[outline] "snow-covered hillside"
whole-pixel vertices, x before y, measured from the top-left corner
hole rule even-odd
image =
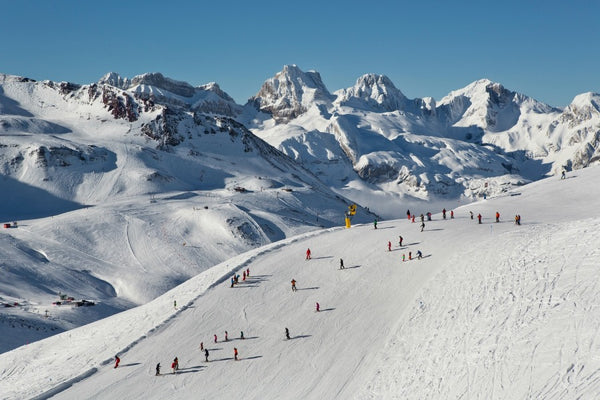
[[[350,229],[332,228],[306,233],[258,248],[224,261],[144,305],[0,355],[0,391],[6,399],[37,398],[188,398],[309,399],[570,398],[598,398],[600,390],[597,334],[600,324],[596,311],[598,307],[596,263],[600,250],[598,242],[599,168],[590,168],[567,174],[567,179],[549,178],[493,198],[452,209],[455,218],[442,219],[439,209],[416,208],[417,223],[405,219],[381,221],[375,231],[372,224],[355,225]],[[231,289],[228,278],[248,269],[251,276]],[[434,214],[421,233],[418,215],[430,211]],[[173,374],[169,367],[174,357],[178,357],[180,370]],[[470,212],[483,215],[482,224],[470,218]],[[149,275],[160,260],[146,262]],[[210,351],[208,363],[199,348],[201,344]],[[121,356],[120,367],[113,368],[114,354]],[[298,292],[290,291],[290,280],[296,279]],[[155,365],[161,362],[162,376],[155,376]],[[307,261],[304,256],[307,247],[312,250],[312,259]],[[513,223],[516,214],[522,215],[521,226]],[[233,349],[238,348],[240,360],[234,361]],[[289,341],[283,336],[286,326],[291,333]],[[494,213],[500,212],[500,223],[494,222]],[[398,236],[403,235],[403,246],[399,247]],[[419,249],[425,257],[414,259]],[[338,268],[341,257],[346,269]]]
[[[66,83],[38,82],[14,76],[0,75],[0,184],[4,192],[0,199],[0,221],[19,227],[0,231],[0,264],[4,272],[0,281],[0,303],[8,306],[0,316],[1,351],[77,326],[150,300],[212,266],[241,252],[321,227],[342,226],[350,201],[333,192],[313,175],[228,116],[213,114],[231,100],[215,84],[196,88],[152,73],[127,80],[110,73],[97,84],[81,86]],[[60,295],[96,302],[96,307],[77,308],[52,306]],[[355,219],[364,222],[374,217],[360,206]]]

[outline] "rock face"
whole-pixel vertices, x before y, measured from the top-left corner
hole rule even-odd
[[[253,105],[256,109],[272,115],[275,120],[279,123],[284,123],[299,116],[307,111],[308,107],[314,104],[330,104],[334,97],[329,92],[323,83],[319,73],[314,71],[304,72],[299,69],[296,65],[286,65],[281,72],[277,73],[274,77],[267,80],[262,86],[259,92],[253,97],[249,99],[249,103]]]
[[[388,77],[384,75],[367,74],[360,77],[353,87],[336,92],[337,98],[335,102],[338,104],[366,110],[383,112],[400,110],[406,107],[408,100],[401,91],[397,89]]]

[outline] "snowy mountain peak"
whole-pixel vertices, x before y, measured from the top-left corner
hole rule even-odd
[[[203,91],[211,92],[215,94],[219,97],[227,101],[231,102],[235,102],[233,98],[228,95],[227,93],[223,91],[217,83],[213,82],[208,83],[200,86],[197,88]]]
[[[98,82],[99,85],[105,84],[113,86],[119,88],[123,89],[127,89],[130,84],[130,79],[121,77],[118,73],[114,72],[109,72],[102,77]]]
[[[315,71],[304,72],[295,65],[285,65],[282,71],[278,73],[272,78],[268,79],[262,86],[259,92],[248,101],[254,104],[257,109],[272,114],[275,120],[279,122],[284,122],[293,119],[302,114],[309,108],[311,104],[320,103],[329,103],[334,99],[323,83],[320,74]]]
[[[192,97],[195,92],[194,87],[187,82],[179,81],[164,77],[161,73],[148,73],[136,76],[131,79],[131,87],[142,85],[146,85],[156,87],[156,88],[166,90],[174,94],[185,97]]]
[[[408,99],[403,94],[386,75],[366,74],[359,78],[353,87],[335,92],[338,96],[336,103],[353,107],[358,108],[374,109],[380,111],[394,111],[402,108]]]

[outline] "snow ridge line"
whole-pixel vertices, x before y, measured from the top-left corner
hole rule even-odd
[[[187,301],[185,305],[178,309],[161,322],[150,329],[143,335],[130,343],[116,354],[125,354],[134,347],[149,336],[166,326],[181,313],[188,309],[195,302],[210,290],[227,281],[233,273],[242,267],[248,265],[258,257],[293,243],[320,235],[326,233],[338,230],[345,229],[344,227],[334,227],[310,232],[269,244],[234,257],[205,271],[174,288],[147,304],[167,298],[170,300],[174,298],[175,292],[182,289],[182,286],[192,285],[203,276],[211,272],[216,274],[224,268],[229,268],[211,283],[203,289],[201,289],[199,294]],[[81,374],[60,383],[48,390],[31,398],[34,400],[46,400],[69,388],[74,384],[90,377],[99,371],[99,368],[94,367]],[[112,359],[107,359],[99,363],[103,366],[112,363]],[[231,267],[229,266],[229,262],[238,258],[243,258]]]

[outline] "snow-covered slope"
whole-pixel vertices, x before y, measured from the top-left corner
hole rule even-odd
[[[567,179],[550,178],[526,186],[500,197],[453,209],[455,218],[443,220],[437,210],[417,208],[412,213],[435,212],[422,233],[419,224],[404,220],[382,221],[374,231],[372,224],[307,233],[253,250],[223,262],[143,306],[0,355],[0,390],[7,399],[33,398],[196,398],[200,392],[206,398],[290,399],[327,399],[552,398],[598,398],[600,391],[597,333],[599,329],[596,262],[600,249],[596,235],[599,220],[594,216],[599,204],[598,167],[567,174]],[[251,277],[230,289],[229,276],[249,269]],[[174,356],[179,358],[180,370],[174,375],[169,368]],[[402,255],[415,257],[419,249],[425,256],[420,260],[402,261]],[[470,217],[469,212],[483,215],[482,225]],[[121,365],[113,369],[113,355],[120,355]],[[199,348],[200,344],[209,349],[209,363]],[[290,291],[290,279],[297,280],[298,292]],[[155,366],[161,362],[162,376],[154,376]],[[312,260],[304,260],[305,249],[312,249]],[[241,361],[233,361],[234,347],[238,349]],[[522,216],[521,226],[513,223],[516,213]],[[291,340],[284,339],[285,327],[290,329]],[[339,270],[339,258],[343,258],[346,269]],[[500,213],[500,223],[493,222],[496,210]],[[403,235],[403,247],[398,247],[398,235]],[[321,312],[314,312],[317,301]]]
[[[65,83],[37,82],[14,76],[0,77],[0,180],[3,191],[0,201],[0,214],[2,223],[19,222],[19,228],[1,231],[0,260],[6,272],[0,280],[0,301],[4,304],[20,304],[0,317],[0,333],[10,333],[11,339],[0,343],[1,352],[33,339],[27,332],[36,331],[36,340],[148,301],[219,262],[241,252],[303,232],[344,224],[344,214],[351,202],[332,192],[318,178],[260,139],[231,117],[206,111],[211,95],[227,102],[231,99],[212,83],[199,89],[152,73],[128,80],[110,73],[98,84],[81,86]],[[79,310],[51,307],[60,292],[77,299],[94,300],[99,306]],[[355,220],[367,221],[374,217],[360,207]],[[50,318],[41,318],[50,310]]]

